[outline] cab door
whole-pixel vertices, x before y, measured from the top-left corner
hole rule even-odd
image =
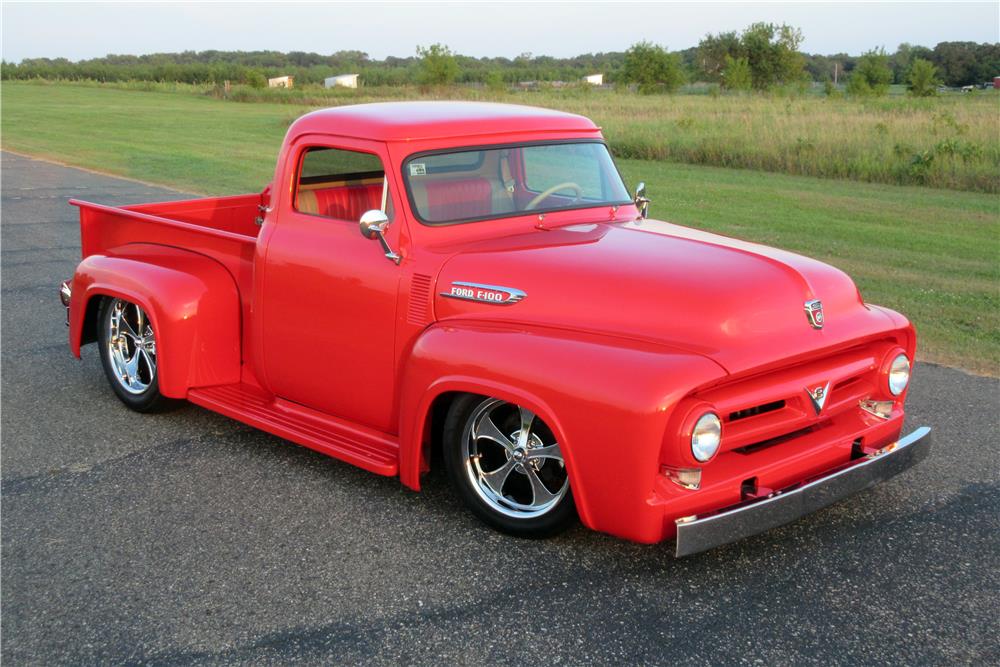
[[[398,199],[383,170],[388,161],[384,144],[345,139],[306,137],[289,152],[295,173],[276,205],[274,224],[268,234],[259,298],[262,365],[267,386],[279,397],[331,415],[387,432],[394,428],[394,343],[399,267],[385,257],[378,244],[360,234],[359,219],[366,210],[382,209],[391,220],[386,236],[394,245],[399,239]]]

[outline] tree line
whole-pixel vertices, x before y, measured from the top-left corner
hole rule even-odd
[[[1000,75],[1000,43],[942,42],[932,48],[903,43],[892,54],[879,47],[858,55],[820,55],[801,53],[802,33],[796,27],[757,22],[743,30],[706,35],[696,47],[672,52],[660,45],[642,41],[623,52],[588,53],[565,59],[525,53],[514,58],[494,57],[475,58],[458,54],[439,44],[419,48],[414,56],[373,59],[362,51],[339,51],[330,55],[305,52],[249,51],[191,51],[145,55],[114,55],[73,62],[63,58],[39,58],[2,63],[2,79],[41,79],[90,80],[105,82],[140,81],[221,84],[224,80],[263,88],[268,77],[292,75],[298,84],[318,84],[331,75],[356,72],[366,86],[391,86],[418,84],[471,84],[504,87],[522,82],[577,82],[585,75],[602,72],[608,84],[634,84],[643,92],[672,91],[686,82],[709,82],[731,90],[766,89],[812,81],[847,83],[849,94],[878,94],[892,84],[912,84],[914,74],[932,90],[939,84],[955,87],[982,83]]]

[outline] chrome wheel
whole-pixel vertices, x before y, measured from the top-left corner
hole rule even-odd
[[[492,509],[506,516],[521,519],[540,517],[559,505],[559,501],[566,495],[569,485],[565,464],[560,447],[550,429],[528,409],[497,399],[487,399],[473,411],[464,428],[462,454],[468,479],[478,496]]]
[[[106,343],[113,376],[126,392],[136,395],[146,392],[156,377],[156,344],[153,330],[144,311],[138,305],[119,299],[114,299],[110,306],[110,313],[107,319]]]

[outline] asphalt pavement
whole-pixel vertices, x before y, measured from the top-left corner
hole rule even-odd
[[[2,276],[2,525],[2,660],[5,665],[106,664],[595,664],[997,664],[1000,660],[1000,382],[933,365],[917,364],[909,401],[909,428],[930,424],[936,434],[932,458],[899,477],[781,529],[693,557],[674,560],[671,543],[644,547],[578,528],[549,541],[525,541],[497,534],[478,523],[454,499],[440,470],[431,472],[421,493],[190,405],[151,417],[128,412],[107,386],[94,345],[85,348],[82,362],[71,358],[57,287],[80,259],[77,211],[66,203],[71,196],[113,205],[181,198],[181,193],[3,153],[0,252]]]

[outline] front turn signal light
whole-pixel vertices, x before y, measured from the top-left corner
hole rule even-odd
[[[662,470],[664,475],[671,481],[685,489],[692,490],[696,490],[700,488],[701,478],[701,469],[697,468],[676,468],[669,466],[663,466]]]
[[[863,400],[860,403],[861,409],[877,417],[884,419],[890,418],[894,404],[894,401],[885,401]]]

